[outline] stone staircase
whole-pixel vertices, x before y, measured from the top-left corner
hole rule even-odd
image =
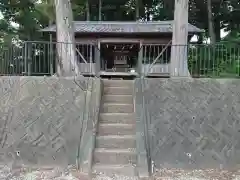
[[[103,80],[104,87],[99,120],[99,124],[97,132],[94,154],[93,155],[93,163],[92,170],[94,175],[104,174],[108,176],[115,175],[121,175],[131,177],[136,177],[137,174],[136,169],[137,154],[136,153],[136,142],[135,119],[133,97],[133,81],[127,80]]]

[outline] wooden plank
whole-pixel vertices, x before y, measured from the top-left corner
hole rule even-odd
[[[80,70],[81,74],[87,74],[85,73],[90,74],[95,74],[96,72],[96,63],[80,63]]]
[[[168,44],[168,42],[172,39],[170,38],[160,38],[156,39],[155,37],[155,39],[147,38],[143,38],[142,43],[143,41],[143,45],[158,44],[162,44],[163,45]]]
[[[138,73],[134,72],[135,73],[127,72],[112,72],[102,71],[101,70],[100,75],[105,76],[138,76]]]
[[[96,44],[97,43],[97,39],[95,38],[76,38],[75,42],[76,40],[76,44]]]
[[[153,65],[151,69],[149,70],[149,65],[150,66],[152,65],[150,64],[143,64],[142,68],[142,72],[146,72],[146,70],[148,70],[150,71],[145,75],[148,76],[150,74],[159,74],[164,73],[162,74],[170,73],[170,64],[157,64]]]
[[[130,39],[126,38],[101,38],[98,40],[102,43],[140,43],[140,40],[142,39],[134,39],[128,38]]]
[[[171,39],[172,38],[158,38],[160,39],[152,38],[146,38],[142,37],[144,38],[99,38],[99,41],[102,43],[140,43],[140,41],[144,44],[163,44],[163,45],[168,43]]]

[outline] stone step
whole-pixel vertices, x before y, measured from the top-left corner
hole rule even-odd
[[[103,80],[104,87],[133,87],[133,85],[134,81],[130,80]]]
[[[104,87],[104,95],[133,95],[133,88],[131,87]]]
[[[118,136],[110,135],[112,136],[97,136],[96,141],[96,148],[110,148],[112,149],[117,148],[124,149],[131,148],[135,148],[136,146],[136,136],[132,135],[128,135]]]
[[[103,174],[107,176],[118,175],[131,177],[135,177],[136,175],[136,170],[135,166],[131,165],[126,165],[118,164],[114,165],[97,164],[93,165],[92,170],[95,175],[99,175],[100,174],[102,178],[102,176]],[[123,178],[125,179],[127,180],[127,178]]]
[[[104,95],[102,100],[104,101],[102,102],[109,103],[119,103],[132,104],[133,102],[133,96],[131,95]]]
[[[137,157],[136,154],[136,149],[109,149],[99,148],[95,148],[94,155],[94,163],[101,164],[136,164]]]
[[[122,104],[108,103],[104,103],[101,108],[101,112],[104,113],[132,113],[134,112],[134,108],[133,104]]]
[[[135,124],[135,122],[136,122],[134,113],[100,113],[99,122],[102,123],[109,123],[111,124],[116,123],[131,124]]]
[[[97,133],[98,136],[115,135],[134,135],[136,134],[135,129],[135,125],[133,124],[101,124],[100,122]]]

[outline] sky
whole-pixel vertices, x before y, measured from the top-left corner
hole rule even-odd
[[[223,38],[230,32],[225,32],[223,28],[221,31],[221,38]],[[197,37],[196,35],[192,37],[191,42],[196,42],[198,38]],[[210,39],[208,38],[207,42],[206,40],[205,42],[210,43]]]
[[[18,27],[18,24],[17,24],[13,22],[11,22],[11,25],[14,27]],[[0,13],[0,21],[3,17],[3,16],[1,12]]]

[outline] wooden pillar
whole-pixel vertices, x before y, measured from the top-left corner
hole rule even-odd
[[[32,44],[33,43],[29,42],[27,44],[27,65],[28,67],[27,68],[28,76],[31,76],[31,72],[32,68],[31,69],[32,65],[32,57],[31,59],[32,55],[31,57],[32,53]]]
[[[49,48],[50,54],[49,62],[50,60],[49,64],[50,74],[52,77],[53,73],[53,47],[52,40],[53,42],[52,35],[51,33],[50,36],[50,48],[49,46],[50,50]]]
[[[188,49],[187,45],[188,41],[188,14],[189,0],[175,0],[175,6],[174,19],[173,30],[172,45],[171,56],[171,60],[170,65],[171,63],[170,75],[171,77],[178,76],[182,76],[187,77],[185,76],[190,76],[190,74],[188,70],[188,66],[187,62],[188,58],[187,53],[188,55]]]
[[[90,73],[94,73],[93,70],[93,51],[92,53],[93,49],[93,45],[91,43],[89,47],[90,49]]]
[[[140,77],[142,77],[144,75],[142,71],[142,67],[143,55],[143,43],[141,40],[139,44],[140,48],[138,55],[137,72],[138,71]]]
[[[27,57],[28,59],[28,54],[27,56],[28,52],[28,49],[27,51],[28,45],[28,43],[26,42],[24,42],[24,74],[27,75],[28,69],[28,64],[27,66],[28,62],[27,64],[28,60]]]
[[[94,52],[95,56],[95,66],[96,64],[95,69],[95,74],[98,76],[101,70],[101,59],[100,55],[101,57],[100,48],[100,42],[101,41],[97,40],[97,43],[95,47],[95,54]]]

